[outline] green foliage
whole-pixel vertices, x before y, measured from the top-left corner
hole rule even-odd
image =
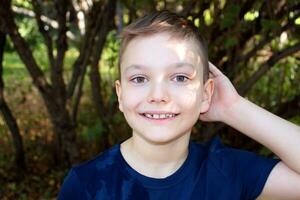
[[[14,83],[10,81],[21,81],[27,78],[28,78],[29,75],[23,64],[20,59],[18,55],[14,52],[10,53],[6,53],[4,56],[4,60],[3,64],[4,68],[3,69],[3,73],[4,81],[7,82]],[[6,85],[9,87],[10,89],[10,85]]]
[[[259,18],[259,12],[256,10],[252,10],[248,12],[244,15],[244,20],[247,21],[252,21],[256,19],[258,16]]]
[[[292,118],[291,121],[291,122],[296,124],[300,126],[300,116],[296,116]]]
[[[224,43],[225,48],[228,49],[234,46],[238,43],[237,39],[233,37],[229,38],[227,38]]]
[[[21,35],[28,43],[32,49],[40,48],[39,46],[44,44],[43,38],[42,37],[39,33],[38,28],[36,24],[36,22],[34,18],[26,18],[19,16],[20,17],[16,17],[16,21],[19,28],[19,31]]]
[[[268,19],[263,19],[261,20],[261,24],[262,26],[264,31],[267,32],[273,30],[273,31],[280,28],[280,23],[277,21],[272,20]]]
[[[115,30],[114,30],[110,32],[107,37],[107,41],[105,45],[104,50],[102,55],[102,59],[103,63],[100,63],[109,68],[116,68],[116,67],[118,64],[119,59],[118,61],[120,43],[120,39],[119,39]]]
[[[213,20],[211,11],[208,9],[206,9],[203,13],[205,24],[209,26],[210,25],[213,23]]]
[[[122,113],[120,112],[116,113],[113,117],[113,123],[115,124],[119,124],[124,123],[124,117]]]
[[[300,17],[298,17],[295,21],[296,26],[297,25],[300,25]]]
[[[32,5],[30,1],[28,0],[12,0],[12,5],[18,6],[23,8],[32,9]]]
[[[107,130],[104,128],[102,120],[98,119],[97,120],[92,126],[85,127],[83,130],[81,134],[82,138],[89,141],[95,141],[99,140],[99,139]]]
[[[240,6],[235,4],[230,4],[224,11],[224,13],[221,19],[221,21],[220,25],[221,29],[225,29],[230,27],[235,24],[240,10]]]
[[[300,16],[294,22],[295,26],[287,30],[280,36],[273,34],[299,11],[298,8],[279,18],[273,16],[272,6],[279,4],[275,2],[270,3],[271,11],[262,8],[267,1],[256,1],[242,14],[243,5],[224,0],[205,0],[196,2],[196,6],[189,10],[188,16],[193,19],[196,26],[200,28],[209,40],[209,56],[215,64],[230,75],[237,85],[248,81],[251,76],[272,56],[290,46],[294,45],[299,42],[300,34],[299,30]],[[7,199],[54,199],[68,169],[60,169],[56,171],[52,169],[50,147],[53,138],[49,118],[42,100],[33,85],[29,74],[16,52],[8,36],[4,59],[4,69],[5,95],[18,121],[23,137],[30,170],[26,174],[25,179],[19,182],[15,180],[13,164],[13,155],[12,140],[2,118],[0,120],[0,144],[1,148],[0,161],[0,177],[4,177],[6,182],[0,181],[0,192],[5,191]],[[291,100],[300,93],[299,83],[300,79],[300,65],[299,52],[280,60],[265,74],[255,84],[246,96],[256,103],[274,112],[282,104]],[[105,105],[112,113],[110,121],[113,130],[108,137],[111,144],[130,136],[130,130],[122,113],[118,111],[117,97],[114,93],[114,82],[118,77],[118,61],[120,42],[115,28],[107,35],[99,66],[99,70],[102,80],[101,84]],[[79,135],[77,145],[83,160],[90,158],[96,153],[100,146],[99,142],[106,132],[103,120],[99,118],[91,99],[90,82],[86,80],[83,90],[83,95],[79,109],[77,131]],[[34,56],[49,80],[49,62],[47,56],[47,50],[34,18],[16,15],[15,20],[21,33],[33,51]],[[154,8],[159,9],[167,8],[174,11],[181,12],[190,1],[184,0],[152,1],[122,0],[124,22],[127,23],[131,17],[140,16],[150,11]],[[72,66],[79,54],[78,44],[82,43],[82,38],[77,33],[76,26],[67,23],[75,36],[75,40],[68,40],[68,48],[64,62],[64,76],[66,83],[70,80]],[[239,58],[251,51],[254,47],[266,38],[266,36],[273,38],[248,59],[238,62]],[[55,13],[52,1],[42,1],[45,5],[43,13],[52,17]],[[27,9],[32,10],[31,1],[13,0],[13,4]],[[278,9],[293,7],[300,1],[296,0],[289,0],[281,5]],[[270,155],[269,149],[260,148],[256,151],[265,156]],[[223,138],[229,146],[234,142],[225,133]],[[49,33],[55,42],[57,35],[57,30],[51,30]],[[290,120],[295,123],[300,124],[300,118],[297,114]],[[193,132],[198,132],[201,127],[198,123]],[[201,139],[198,134],[196,138]]]
[[[292,57],[290,57],[278,63],[269,71],[267,75],[263,77],[258,81],[250,92],[249,97],[254,101],[264,107],[270,110],[272,107],[276,112],[276,109],[280,103],[289,101],[296,95],[300,93],[300,89],[297,85],[298,80],[300,80],[299,66],[300,62],[296,59]]]
[[[105,100],[107,103],[109,99],[113,94],[112,86],[114,85],[114,81],[118,78],[119,74],[118,64],[119,62],[119,54],[120,40],[115,29],[108,34],[106,43],[104,47],[100,62],[100,71],[102,79],[102,82],[103,92],[105,95]]]

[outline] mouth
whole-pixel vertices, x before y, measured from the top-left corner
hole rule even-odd
[[[170,113],[141,113],[141,115],[149,119],[157,120],[161,120],[172,119],[179,115],[180,114]]]

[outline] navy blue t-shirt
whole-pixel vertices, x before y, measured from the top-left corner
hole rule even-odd
[[[264,158],[253,153],[226,147],[222,145],[219,138],[215,138],[206,145],[190,142],[189,147],[189,153],[187,158],[180,168],[173,174],[165,178],[158,179],[145,176],[139,173],[129,166],[123,157],[120,151],[120,144],[115,145],[110,149],[101,154],[94,159],[80,165],[73,167],[70,171],[64,182],[57,200],[130,200],[134,199],[143,200],[166,200],[170,199],[183,200],[194,200],[198,199],[205,200],[251,200],[256,198],[260,194],[271,171],[279,160]]]

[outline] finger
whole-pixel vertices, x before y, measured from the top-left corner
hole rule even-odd
[[[209,71],[215,75],[222,74],[222,73],[215,65],[210,62],[209,63]]]

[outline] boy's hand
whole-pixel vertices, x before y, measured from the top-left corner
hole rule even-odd
[[[234,104],[238,102],[241,97],[237,92],[236,90],[228,78],[215,66],[211,63],[209,61],[209,78],[213,79],[214,83],[214,91],[212,96],[211,103],[210,107],[208,111],[204,113],[201,113],[199,119],[205,121],[220,121],[224,122],[226,113],[231,109]]]

